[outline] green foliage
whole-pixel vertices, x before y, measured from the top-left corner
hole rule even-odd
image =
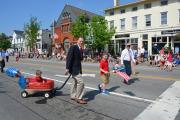
[[[11,47],[11,43],[9,39],[4,33],[0,33],[0,48],[4,49],[5,50]]]
[[[88,17],[86,15],[82,14],[83,15],[80,15],[77,19],[75,23],[73,23],[71,30],[72,35],[78,38],[79,37],[83,37],[85,39],[88,35],[88,24],[87,26],[88,21]]]
[[[85,15],[80,15],[76,21],[72,26],[71,32],[73,36],[77,37],[81,37],[85,38],[85,43],[86,43],[88,47],[90,43],[91,45],[92,43],[92,49],[97,50],[100,52],[103,48],[104,50],[105,45],[109,44],[111,39],[115,32],[115,28],[111,29],[108,28],[108,24],[104,17],[98,16],[94,16],[90,22],[89,21],[88,17]],[[86,41],[86,38],[88,38],[92,40],[92,42],[90,41]]]
[[[5,33],[0,33],[0,40],[7,39],[7,35],[6,37]]]
[[[35,47],[35,43],[37,42],[38,31],[40,30],[40,21],[39,23],[36,17],[31,17],[29,23],[27,23],[24,25],[24,29],[25,37],[27,41],[27,46],[31,47],[29,48],[34,48]]]
[[[90,24],[93,38],[93,49],[97,49],[99,53],[105,46],[105,45],[109,44],[111,39],[115,32],[115,28],[111,29],[108,28],[108,24],[104,17],[98,16],[94,16],[92,19]]]
[[[11,47],[11,43],[10,40],[6,39],[8,40],[1,40],[0,43],[0,48],[4,49],[5,50],[6,50]]]

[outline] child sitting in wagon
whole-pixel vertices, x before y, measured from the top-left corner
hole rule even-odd
[[[18,71],[16,75],[16,77],[19,77],[19,81],[18,82],[22,89],[24,89],[28,86],[25,85],[28,85],[29,86],[34,84],[35,86],[35,82],[38,86],[40,83],[46,83],[47,80],[42,78],[41,75],[42,75],[42,71],[38,70],[36,70],[36,76],[34,77],[26,77],[26,78]]]

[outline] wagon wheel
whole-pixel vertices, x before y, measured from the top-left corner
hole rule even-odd
[[[27,98],[28,94],[26,91],[22,91],[21,94],[22,99],[23,98]]]
[[[50,98],[50,94],[51,96],[50,92],[45,92],[44,95],[45,98]]]

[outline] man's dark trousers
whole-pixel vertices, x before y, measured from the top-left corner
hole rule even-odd
[[[4,70],[3,70],[5,66],[5,62],[4,59],[1,61],[0,62],[1,72],[4,72]]]
[[[131,61],[124,60],[123,62],[125,67],[126,73],[129,77],[130,76],[132,72],[131,67]]]

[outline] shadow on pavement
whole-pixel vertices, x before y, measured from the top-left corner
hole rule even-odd
[[[115,90],[121,87],[119,86],[115,86],[108,89],[110,92],[116,91]]]
[[[139,78],[133,78],[128,81],[129,85],[133,84],[137,81],[140,81]]]
[[[98,95],[100,92],[97,90],[92,90],[94,91],[89,91],[85,93],[84,98],[88,98],[85,100],[89,101],[94,100],[96,95]],[[114,86],[114,87],[107,89],[111,92],[112,92],[116,90],[118,88],[120,88],[120,86]]]
[[[47,102],[47,98],[45,98],[35,101],[36,104],[46,104]]]
[[[99,91],[97,90],[92,90],[94,91],[89,91],[85,93],[84,98],[87,98],[86,101],[90,101],[95,99],[95,96],[99,94]]]
[[[69,96],[69,94],[63,94],[63,92],[61,91],[56,91],[56,93],[49,98],[48,99],[50,99],[56,96]],[[46,104],[47,103],[47,98],[43,97],[43,98],[34,102],[37,104]],[[38,97],[43,96],[43,93],[39,92],[41,93],[36,93],[32,95],[29,96],[31,97]]]
[[[133,92],[129,91],[124,91],[124,93],[126,93],[128,95],[132,96],[136,96]]]
[[[69,96],[69,94],[63,94],[63,92],[61,91],[56,91],[55,95],[53,96]]]

